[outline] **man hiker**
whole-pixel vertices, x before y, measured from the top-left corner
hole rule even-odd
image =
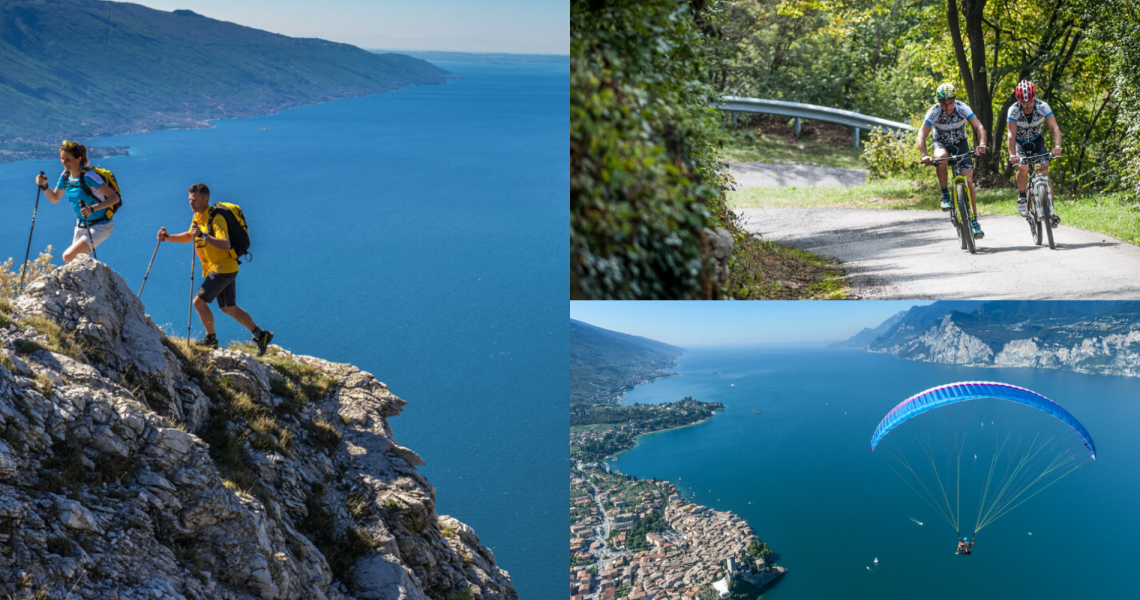
[[[180,243],[194,242],[197,254],[202,263],[204,280],[192,302],[208,335],[197,343],[213,350],[218,347],[214,323],[214,317],[208,306],[215,298],[220,309],[251,331],[258,349],[257,356],[263,356],[273,337],[273,333],[259,328],[248,313],[236,305],[236,279],[238,272],[237,254],[231,247],[231,233],[225,217],[220,213],[221,209],[211,208],[209,187],[202,183],[196,183],[189,188],[189,203],[194,215],[190,229],[184,233],[168,234],[164,227],[158,231],[158,240]]]

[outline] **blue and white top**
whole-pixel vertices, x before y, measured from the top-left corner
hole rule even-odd
[[[83,175],[92,195],[88,195],[83,189],[78,178],[71,177],[68,171],[63,170],[55,187],[65,191],[68,198],[79,220],[83,221],[85,217],[80,213],[81,208],[80,201],[84,202],[89,206],[93,206],[105,200],[104,195],[98,191],[106,182],[95,170],[86,170]],[[101,209],[94,212],[86,218],[90,222],[95,222],[105,218],[107,209]]]
[[[934,131],[934,140],[942,144],[959,144],[966,141],[966,126],[969,120],[975,116],[971,108],[960,100],[956,100],[954,109],[949,116],[944,112],[939,104],[935,104],[926,114],[924,120],[925,124],[932,127]]]
[[[1031,114],[1025,114],[1019,102],[1015,102],[1008,110],[1007,122],[1016,122],[1016,132],[1015,137],[1017,141],[1024,142],[1032,141],[1041,135],[1041,130],[1046,118],[1054,114],[1046,102],[1036,99],[1034,103],[1034,108]]]

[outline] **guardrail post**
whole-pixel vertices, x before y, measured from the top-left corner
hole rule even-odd
[[[737,128],[737,125],[738,111],[731,111],[733,128]]]
[[[801,129],[801,119],[796,116],[794,126],[795,138],[800,137]]]
[[[857,127],[855,127],[853,137],[853,147],[858,148],[860,144],[860,129]],[[853,109],[852,113],[853,112],[858,113],[861,111],[858,109]]]

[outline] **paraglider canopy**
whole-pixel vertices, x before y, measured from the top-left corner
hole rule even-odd
[[[1036,408],[1052,415],[1068,425],[1079,438],[1091,457],[1095,460],[1096,456],[1095,447],[1090,434],[1069,412],[1051,400],[1031,390],[1008,384],[993,382],[959,382],[936,387],[912,396],[895,407],[878,425],[871,440],[872,452],[883,437],[898,425],[913,417],[933,409],[953,403],[983,398],[992,398],[1006,400],[1023,404]]]

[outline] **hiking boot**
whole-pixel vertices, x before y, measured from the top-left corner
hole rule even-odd
[[[1058,216],[1060,215],[1053,214],[1052,216],[1051,214],[1051,224],[1052,228],[1056,228],[1058,227],[1061,220],[1062,219]]]
[[[984,233],[981,228],[977,220],[971,222],[973,234],[975,239],[980,239],[984,238]]]
[[[274,333],[264,330],[259,330],[261,331],[253,336],[253,340],[258,349],[257,356],[261,357],[265,354],[269,345],[273,338]]]
[[[1017,203],[1018,212],[1022,217],[1029,218],[1030,214],[1028,210],[1027,202],[1027,198],[1023,196],[1020,196]]]
[[[941,209],[943,212],[947,212],[951,210],[950,196],[949,192],[942,193],[941,202]]]
[[[214,350],[218,349],[218,342],[215,334],[208,334],[203,338],[195,342],[197,346]]]

